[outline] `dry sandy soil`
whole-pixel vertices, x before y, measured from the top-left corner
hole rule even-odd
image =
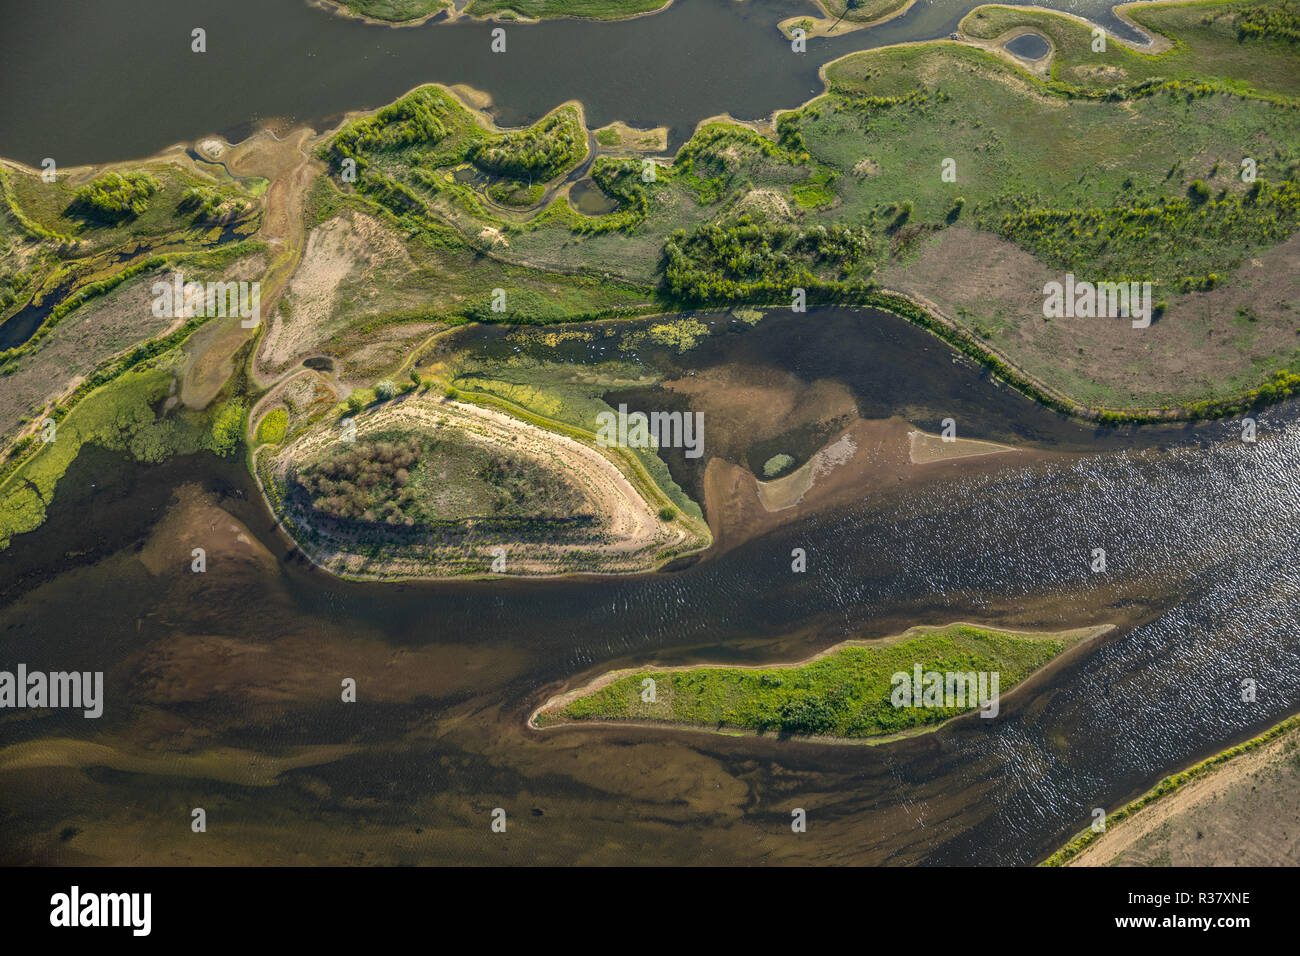
[[[1066,865],[1076,866],[1300,866],[1300,728],[1294,728],[1252,751],[1241,754],[1118,823]]]
[[[373,218],[357,213],[348,213],[328,220],[309,234],[302,261],[287,288],[290,316],[283,315],[281,309],[271,318],[259,351],[259,371],[265,375],[284,370],[296,358],[316,350],[346,323],[330,321],[335,315],[343,282],[350,277],[367,272],[381,262],[410,266],[410,257],[401,242]]]
[[[588,570],[595,572],[629,572],[655,569],[665,553],[688,547],[695,536],[683,516],[667,522],[658,516],[658,505],[645,501],[611,459],[596,448],[486,408],[423,395],[393,402],[358,419],[358,435],[390,427],[430,430],[453,427],[459,437],[533,459],[543,467],[560,471],[577,484],[601,519],[600,540],[577,543],[554,541],[538,547],[521,544],[507,548],[507,573],[533,575],[573,573],[564,558],[595,551],[599,556]],[[451,569],[426,560],[376,559],[332,549],[313,554],[312,547],[303,546],[315,562],[330,571],[361,577],[433,578],[453,573]],[[337,438],[335,425],[319,427],[277,453],[273,465],[282,476],[290,464],[312,459]],[[477,555],[490,564],[492,554]]]
[[[263,177],[270,181],[263,198],[264,218],[256,237],[268,244],[271,261],[261,281],[261,320],[264,324],[277,310],[279,298],[299,261],[305,242],[303,231],[303,202],[308,187],[320,168],[308,153],[312,130],[299,129],[278,140],[269,130],[260,131],[234,147],[222,147],[227,167],[234,175]],[[234,371],[234,356],[257,330],[244,328],[239,319],[225,319],[210,323],[191,339],[192,360],[181,380],[181,398],[190,408],[203,408],[215,398]]]

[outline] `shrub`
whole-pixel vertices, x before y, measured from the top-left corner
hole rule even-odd
[[[115,172],[110,172],[75,192],[72,206],[75,211],[89,218],[113,221],[138,216],[148,207],[148,201],[160,188],[158,181],[146,173],[129,173],[122,175]]]
[[[763,467],[765,477],[771,478],[788,469],[794,462],[793,457],[787,454],[782,453],[774,456],[767,460]]]
[[[369,441],[357,442],[304,469],[295,476],[297,483],[310,499],[313,508],[334,518],[372,523],[411,524],[405,509],[414,501],[415,491],[408,486],[411,471],[418,463],[419,449],[415,441]]]

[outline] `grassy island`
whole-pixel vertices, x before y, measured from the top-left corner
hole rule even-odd
[[[867,741],[932,729],[1005,693],[1071,647],[1109,630],[1105,627],[1050,633],[1004,631],[959,624],[941,628],[916,628],[882,641],[842,643],[807,661],[791,665],[756,667],[703,666],[616,671],[546,704],[533,715],[532,722],[538,728],[579,722],[658,724],[722,732],[730,731]],[[943,674],[943,696],[922,699],[919,685],[914,699],[906,696],[918,667],[926,686],[935,687],[929,675]],[[991,675],[986,683],[979,685],[980,674]],[[977,696],[977,685],[992,692]],[[969,696],[953,692],[969,688]]]

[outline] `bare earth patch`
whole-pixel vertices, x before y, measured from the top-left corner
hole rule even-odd
[[[971,441],[966,447],[972,454],[953,454],[918,463],[913,457],[913,434],[921,434],[904,419],[866,420],[856,419],[797,471],[771,482],[761,482],[744,467],[716,457],[709,460],[704,477],[705,508],[717,551],[726,550],[783,525],[843,505],[904,491],[913,483],[954,480],[964,475],[1009,466],[1015,467],[1059,457],[1056,453],[992,446],[1000,452],[994,455],[983,447],[992,443]]]
[[[330,321],[339,300],[341,284],[349,277],[361,274],[378,263],[410,263],[407,251],[393,235],[374,219],[357,212],[331,219],[310,232],[302,261],[289,284],[287,294],[289,316],[283,315],[283,308],[274,316],[262,344],[259,359],[266,367],[282,369],[303,353],[315,349],[336,329]]]

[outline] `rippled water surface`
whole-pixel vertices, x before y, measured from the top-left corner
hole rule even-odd
[[[1113,809],[1168,772],[1271,725],[1300,705],[1300,411],[1295,403],[1261,413],[1259,443],[1243,446],[1233,422],[1168,432],[1139,430],[1095,453],[1078,453],[1074,441],[1045,441],[1073,451],[1033,465],[993,467],[950,482],[896,489],[862,488],[862,499],[669,575],[509,584],[361,585],[330,580],[283,553],[239,465],[198,458],[144,470],[93,453],[77,464],[47,526],[0,555],[0,644],[5,658],[108,671],[111,705],[99,727],[59,716],[5,723],[11,741],[121,734],[141,748],[175,753],[170,726],[182,725],[193,748],[220,744],[275,755],[290,747],[351,742],[356,753],[259,788],[98,769],[0,777],[11,820],[0,843],[4,858],[64,861],[111,820],[116,832],[164,832],[174,807],[218,801],[268,855],[356,862],[767,862],[1028,863],[1088,823],[1093,806]],[[966,719],[929,736],[882,747],[829,746],[663,731],[581,729],[541,735],[523,729],[525,715],[564,680],[638,662],[791,660],[842,639],[959,619],[1053,628],[1116,622],[1114,636],[1005,701],[999,720]],[[176,486],[204,485],[279,554],[274,566],[236,576],[147,573],[134,554]],[[322,702],[336,693],[338,667],[366,672],[362,687],[379,688],[397,672],[364,662],[375,647],[399,670],[421,653],[441,661],[417,693],[355,709],[294,704],[292,695],[245,694],[236,679],[211,694],[184,691],[184,648],[204,647],[196,667],[225,674],[235,647],[255,646],[275,673],[253,670],[253,682],[320,681]],[[906,361],[873,345],[852,364],[863,382],[898,370],[985,394],[1007,429],[1049,435],[1059,419],[994,387],[943,349],[913,349]],[[741,333],[709,345],[757,361],[777,354],[813,378],[826,374],[824,348],[791,349],[776,324],[764,349]],[[509,844],[471,838],[494,805],[519,815]],[[878,313],[860,322],[882,341],[916,331]],[[789,809],[809,808],[810,832],[789,841]],[[788,555],[793,546],[808,549],[809,572],[791,574]],[[37,845],[19,834],[70,832],[82,835]],[[1240,702],[1244,678],[1258,681],[1258,702]],[[1090,571],[1091,551],[1106,550],[1106,574]]]

